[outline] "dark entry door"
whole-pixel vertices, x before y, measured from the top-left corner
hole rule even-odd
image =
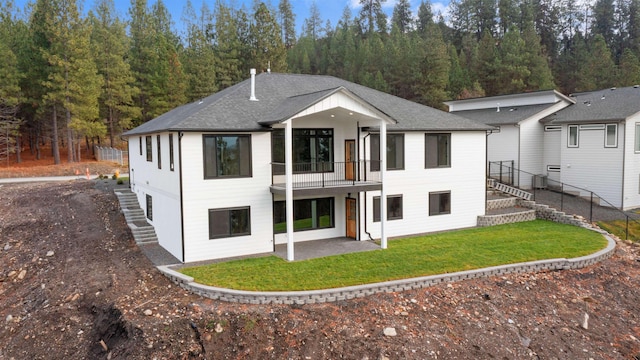
[[[345,179],[350,181],[356,180],[355,175],[356,174],[355,167],[356,162],[355,161],[356,156],[355,145],[355,140],[345,140]]]
[[[356,207],[356,199],[352,198],[346,198],[346,237],[356,239],[356,223],[357,219],[356,212],[357,214]]]

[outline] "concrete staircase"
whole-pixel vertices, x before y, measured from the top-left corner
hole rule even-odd
[[[536,219],[536,211],[531,209],[520,206],[520,201],[526,199],[526,194],[532,195],[521,190],[493,181],[488,182],[489,188],[487,194],[486,214],[478,217],[477,222],[478,226],[483,227],[511,223],[527,221],[531,221]],[[514,195],[514,192],[521,196]]]
[[[157,235],[153,226],[148,223],[145,215],[138,202],[136,195],[128,189],[117,189],[115,192],[120,204],[121,210],[137,244],[141,244],[158,243]]]

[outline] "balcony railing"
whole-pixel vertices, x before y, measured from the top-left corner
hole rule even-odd
[[[298,189],[303,188],[316,188],[346,186],[353,186],[361,184],[380,183],[380,172],[371,170],[372,160],[360,160],[362,161],[344,162],[326,162],[304,163],[293,163],[293,187]],[[272,185],[283,185],[285,182],[285,163],[272,163]],[[379,161],[373,161],[374,169],[377,164],[379,168]]]

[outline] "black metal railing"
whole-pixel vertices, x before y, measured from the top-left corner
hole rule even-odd
[[[625,240],[630,238],[630,226],[640,227],[640,215],[633,212],[627,212],[614,205],[609,201],[591,190],[558,181],[544,174],[534,174],[514,168],[506,162],[489,162],[489,177],[496,180],[532,193],[534,201],[550,206],[568,214],[572,214],[581,216],[590,222],[605,222],[609,224],[620,222],[620,228],[624,229]],[[632,239],[638,241],[640,238],[632,235]]]
[[[368,160],[360,160],[362,161],[341,162],[293,163],[293,188],[300,188],[328,187],[343,186],[352,186],[362,183],[380,183],[380,172],[371,170],[372,161]],[[284,184],[285,163],[272,163],[272,184]]]

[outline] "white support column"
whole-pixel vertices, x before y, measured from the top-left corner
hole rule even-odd
[[[285,179],[286,188],[285,192],[286,214],[287,251],[287,261],[294,261],[294,243],[293,235],[294,231],[293,208],[293,176],[292,153],[292,120],[290,119],[286,122],[285,135]]]
[[[387,139],[386,122],[381,118],[380,125],[380,179],[382,186],[380,200],[380,224],[381,228],[380,232],[381,236],[381,249],[387,249],[387,238],[385,230],[387,219],[387,197],[385,188],[385,181],[387,162]]]

